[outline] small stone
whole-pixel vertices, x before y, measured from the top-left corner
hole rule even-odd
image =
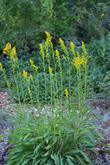
[[[106,139],[110,139],[110,127],[107,127],[104,131],[104,135],[108,138]]]
[[[107,120],[110,120],[110,118],[109,113],[105,113],[104,117],[103,118],[103,122],[107,122]]]

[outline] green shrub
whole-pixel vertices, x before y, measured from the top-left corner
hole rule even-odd
[[[16,122],[14,130],[10,138],[10,142],[13,147],[10,149],[9,154],[8,164],[11,165],[17,164],[18,165],[33,165],[38,164],[42,165],[46,164],[55,165],[64,165],[79,164],[83,165],[90,164],[92,165],[92,162],[89,157],[89,152],[93,152],[95,146],[100,139],[96,128],[93,123],[93,117],[88,107],[85,103],[88,90],[88,55],[83,41],[81,47],[81,52],[76,52],[75,44],[71,41],[69,49],[65,44],[63,40],[59,37],[59,42],[62,53],[62,55],[58,49],[55,50],[52,41],[52,37],[49,32],[45,32],[47,37],[45,41],[40,46],[40,56],[42,60],[42,73],[44,74],[39,73],[38,67],[32,59],[29,60],[29,64],[32,71],[31,73],[19,67],[19,61],[17,57],[16,48],[9,43],[4,47],[3,53],[9,56],[11,63],[11,70],[13,75],[11,77],[11,86],[10,81],[7,77],[5,69],[0,62],[0,69],[2,72],[5,80],[10,91],[13,86],[15,87],[15,91],[17,95],[20,109],[16,115]],[[21,105],[21,100],[20,93],[25,94],[25,85],[30,103],[30,109],[23,109]],[[75,76],[76,80],[76,87],[72,86],[71,81],[71,76]],[[63,81],[63,72],[67,72],[66,87]],[[65,62],[67,67],[63,68],[62,60],[66,61]],[[43,95],[40,86],[43,85]],[[74,68],[72,73],[71,69],[72,66]],[[23,99],[25,103],[25,98],[23,95]],[[39,77],[43,75],[43,79]],[[41,95],[43,98],[43,103]]]
[[[90,1],[86,1],[68,0],[70,1],[62,0],[57,1],[53,0],[45,0],[47,1],[42,0],[41,2],[37,0],[24,0],[20,1],[16,0],[12,0],[11,2],[8,0],[1,0],[0,3],[0,18],[1,38],[4,45],[5,43],[3,42],[11,42],[12,44],[13,38],[16,38],[17,42],[15,43],[19,42],[19,38],[23,36],[22,44],[24,41],[24,43],[30,40],[29,33],[32,36],[33,40],[36,32],[37,36],[44,31],[48,30],[49,31],[54,35],[61,36],[69,36],[74,35],[82,40],[86,41],[90,41],[91,38],[99,38],[110,31],[109,22],[109,0],[106,0],[106,2],[100,2],[92,0]],[[31,34],[34,33],[34,35]]]
[[[107,97],[105,98],[110,99],[110,89],[109,91],[110,87],[110,71],[108,71],[104,74],[106,75],[104,76],[102,81],[99,83],[100,93],[104,94],[104,97]]]
[[[108,83],[109,85],[109,78],[110,64],[110,60],[109,62],[110,56],[110,50],[109,45],[110,39],[110,35],[106,35],[108,36],[101,38],[103,39],[98,40],[94,40],[90,42],[90,45],[89,43],[88,48],[91,53],[91,59],[90,59],[91,61],[90,66],[91,64],[90,73],[91,71],[90,76],[91,74],[90,79],[91,83],[93,88],[96,93],[100,93],[103,92],[105,93],[110,90],[109,89]],[[108,88],[108,90],[107,90],[107,86]]]
[[[11,165],[17,164],[17,165],[21,164],[22,165],[29,165],[29,164],[33,165],[38,164],[42,165],[46,164],[55,165],[61,165],[82,164],[80,165],[93,164],[88,156],[88,153],[94,151],[93,149],[97,142],[98,137],[96,131],[95,133],[96,128],[92,126],[94,125],[93,124],[91,120],[91,114],[88,110],[86,111],[82,120],[79,120],[78,114],[76,109],[70,113],[71,112],[66,112],[62,114],[61,109],[54,109],[55,111],[50,115],[47,114],[50,113],[46,108],[48,108],[47,106],[43,112],[45,112],[44,113],[38,117],[33,116],[31,113],[27,112],[19,116],[19,120],[17,121],[17,125],[14,130],[13,134],[11,135],[11,139],[10,143],[14,146],[9,153],[9,159],[8,164]]]

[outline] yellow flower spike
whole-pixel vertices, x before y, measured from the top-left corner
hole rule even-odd
[[[52,37],[49,32],[46,31],[45,33],[47,38],[51,41]]]
[[[9,55],[10,52],[12,47],[10,43],[7,43],[4,49],[3,48],[3,53],[7,55]]]
[[[48,37],[45,42],[45,46],[48,47],[50,46],[50,40],[49,42]]]
[[[64,93],[67,98],[69,96],[69,92],[67,88],[64,90]]]
[[[43,59],[44,59],[44,55],[45,56],[43,44],[39,44],[40,50],[40,54]]]
[[[34,62],[30,57],[29,61],[32,67],[34,64]]]
[[[68,51],[67,47],[66,47],[64,42],[62,38],[59,38],[59,42],[61,47],[64,52],[65,55],[64,56],[65,60],[69,61],[70,60]]]
[[[52,37],[50,33],[46,31],[45,33],[47,38],[46,39],[45,44],[47,47],[52,46],[53,46],[52,41]]]
[[[33,68],[36,72],[38,72],[38,65],[37,67],[34,63]]]
[[[85,43],[83,41],[81,42],[82,44],[81,48],[82,46],[82,50],[86,56],[87,52],[85,47]]]
[[[31,66],[37,73],[38,71],[38,66],[35,65],[33,60],[32,61],[31,57],[29,61]]]
[[[10,53],[10,57],[13,58],[15,58],[17,54],[16,49],[16,47],[13,47]]]
[[[79,70],[82,63],[82,59],[80,55],[78,53],[77,55],[79,56],[75,57],[74,56],[73,63],[75,66],[77,70]]]
[[[1,62],[0,63],[0,71],[4,70],[3,69],[3,66]]]
[[[49,68],[49,74],[52,75],[52,73],[53,69],[49,66],[48,70]]]
[[[82,65],[86,65],[87,63],[87,59],[84,55],[81,57],[81,61]]]
[[[27,71],[24,70],[22,74],[22,75],[24,79],[28,79],[28,75]]]
[[[31,94],[31,90],[29,85],[28,87],[28,92],[30,96]]]
[[[70,49],[73,54],[75,54],[75,46],[74,42],[70,42]]]
[[[56,50],[55,53],[57,62],[60,62],[60,55],[59,50]]]
[[[61,46],[61,48],[63,48],[64,50],[65,46],[64,42],[62,38],[59,38],[59,42]]]
[[[83,41],[81,41],[82,45],[82,49],[85,49],[85,45]]]

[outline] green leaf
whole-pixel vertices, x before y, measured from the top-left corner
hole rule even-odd
[[[59,156],[56,154],[51,154],[51,158],[54,160],[55,164],[56,165],[62,165],[60,163]]]

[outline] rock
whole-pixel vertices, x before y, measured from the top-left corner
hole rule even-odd
[[[106,121],[110,120],[110,113],[105,113],[103,118],[103,122],[108,122]]]
[[[110,127],[107,127],[104,131],[104,137],[105,135],[107,139],[110,140]]]

